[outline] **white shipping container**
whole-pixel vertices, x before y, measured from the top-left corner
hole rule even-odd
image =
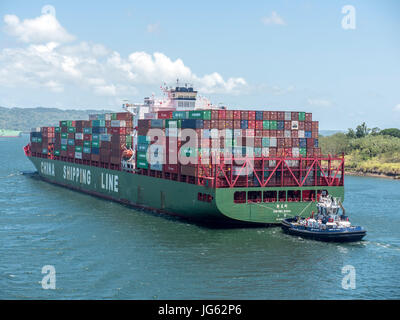
[[[234,129],[233,132],[234,137],[241,137],[242,135],[242,130],[240,129]]]
[[[270,137],[270,147],[277,147],[277,138],[275,137]]]
[[[298,138],[305,138],[305,134],[304,130],[299,130],[298,133]]]
[[[269,148],[267,147],[263,147],[262,149],[262,153],[263,157],[269,157]]]
[[[75,158],[78,159],[82,159],[82,152],[75,152]]]
[[[75,133],[75,139],[78,140],[83,140],[83,133]]]
[[[98,114],[89,114],[89,120],[98,120]]]
[[[157,119],[157,114],[155,113],[145,113],[144,115],[144,119]]]
[[[100,141],[105,141],[110,142],[111,140],[111,134],[99,134],[101,135],[99,137]]]
[[[166,128],[165,130],[167,138],[168,137],[179,137],[179,129],[175,128]]]
[[[149,163],[152,164],[163,164],[164,155],[163,152],[163,146],[154,144],[151,144],[148,150]]]
[[[295,157],[299,157],[300,153],[299,152],[299,148],[297,147],[293,147],[292,150],[292,156]]]
[[[41,132],[41,128],[39,127],[35,127],[37,128],[31,128],[31,132]]]
[[[126,121],[124,120],[111,120],[111,127],[126,127]]]
[[[291,138],[291,131],[289,130],[285,130],[284,133],[284,137],[287,138]]]
[[[203,129],[202,132],[202,138],[205,139],[210,139],[211,137],[211,129]]]
[[[285,112],[285,119],[286,121],[290,121],[291,119],[291,112]]]
[[[66,139],[62,138],[61,141],[62,146],[63,145],[67,145],[68,143],[68,139]]]
[[[298,130],[298,121],[292,121],[292,122],[291,126],[292,130]]]
[[[112,117],[112,115],[108,113],[106,114],[105,115],[105,120],[110,121]]]

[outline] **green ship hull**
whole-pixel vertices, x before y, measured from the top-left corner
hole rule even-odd
[[[291,202],[287,201],[252,203],[254,202],[234,203],[234,192],[264,191],[315,190],[326,190],[333,196],[344,200],[344,186],[331,187],[313,186],[302,187],[258,188],[213,188],[187,183],[153,177],[126,172],[79,164],[30,156],[29,158],[37,170],[40,177],[46,181],[92,195],[119,202],[126,205],[146,209],[160,213],[178,216],[204,224],[241,225],[261,225],[278,224],[283,219],[297,215],[305,217],[316,211],[316,202],[306,201]],[[206,195],[212,199],[210,202],[199,200],[199,194]]]

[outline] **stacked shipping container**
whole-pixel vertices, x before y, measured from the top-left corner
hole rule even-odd
[[[166,111],[158,112],[157,119],[146,119],[138,121],[138,129],[137,168],[148,169],[173,173],[179,173],[176,158],[168,159],[174,155],[180,155],[187,160],[200,157],[218,156],[228,151],[240,156],[253,155],[257,157],[301,157],[320,155],[320,149],[318,145],[318,121],[312,121],[312,114],[303,112],[248,111],[240,110],[198,110],[194,111]],[[165,132],[166,140],[162,146],[149,151],[150,157],[155,153],[162,154],[167,157],[163,167],[160,163],[154,164],[148,162],[147,151],[153,146],[148,135],[149,129],[161,129]],[[196,148],[186,147],[181,135],[183,129],[192,129],[196,131],[198,139]],[[192,164],[182,164],[180,173],[184,175],[196,176],[196,167]],[[223,131],[224,138],[217,140]]]

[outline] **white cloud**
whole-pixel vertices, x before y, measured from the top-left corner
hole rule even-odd
[[[397,104],[393,109],[394,111],[399,112],[400,112],[400,104]]]
[[[332,102],[328,100],[322,99],[308,99],[308,105],[312,106],[321,107],[330,107],[332,104]]]
[[[21,41],[27,43],[39,43],[54,42],[63,43],[73,41],[74,37],[71,35],[61,26],[56,17],[50,14],[45,14],[33,19],[26,19],[22,21],[15,15],[5,15],[4,18],[5,27],[4,29],[6,33],[17,38]]]
[[[271,15],[267,17],[263,17],[262,19],[262,23],[265,25],[286,25],[286,23],[283,19],[283,18],[278,15],[277,12],[273,11],[272,11]]]
[[[241,77],[225,79],[217,72],[200,76],[193,73],[191,69],[179,58],[174,60],[159,51],[152,54],[141,51],[132,53],[123,58],[117,51],[110,50],[102,45],[85,42],[66,44],[72,37],[63,29],[54,16],[44,15],[37,18],[20,22],[19,17],[7,15],[4,19],[7,25],[7,32],[24,42],[28,42],[27,46],[14,48],[6,48],[0,51],[0,86],[11,88],[41,88],[57,93],[65,93],[68,87],[75,91],[84,90],[99,96],[107,96],[116,98],[137,93],[137,86],[147,85],[151,86],[174,82],[178,77],[181,81],[193,83],[201,91],[205,93],[228,93],[237,94],[246,88],[247,82]],[[46,24],[42,21],[51,21],[52,28],[48,29],[41,27]],[[27,26],[35,26],[31,29]],[[46,33],[45,30],[53,30]]]

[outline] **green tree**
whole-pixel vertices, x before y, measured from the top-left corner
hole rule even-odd
[[[356,129],[355,134],[357,138],[362,138],[368,135],[371,130],[372,129],[367,128],[367,126],[365,122],[361,123],[363,124],[357,126]]]
[[[386,135],[395,137],[400,138],[400,130],[396,128],[387,128],[389,129],[385,129],[379,132],[382,135]]]

